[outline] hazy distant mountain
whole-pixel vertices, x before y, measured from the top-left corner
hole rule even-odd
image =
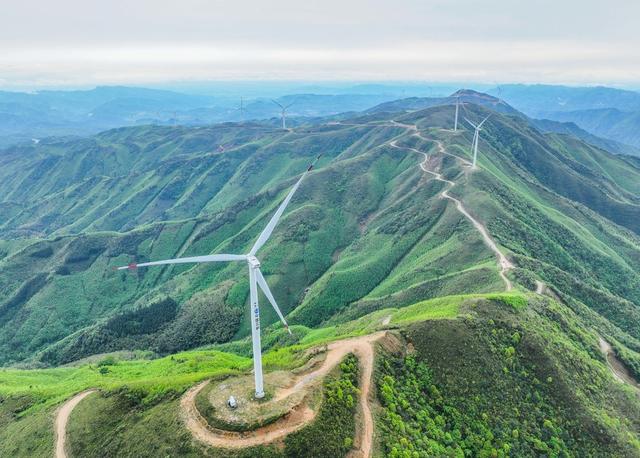
[[[571,122],[580,128],[599,137],[638,148],[640,147],[640,92],[603,87],[574,87],[543,85],[504,85],[490,91],[518,109],[532,117],[564,122]]]
[[[628,112],[613,108],[605,108],[562,112],[555,112],[549,113],[545,116],[555,120],[572,122],[584,129],[596,135],[640,148],[640,110]]]
[[[176,111],[191,109],[200,106],[212,106],[217,102],[213,97],[188,95],[162,90],[113,86],[115,87],[98,87],[92,90],[72,91],[43,91],[35,93],[0,92],[0,145],[57,135],[85,135],[120,126],[137,124],[142,120],[166,120],[171,118]]]
[[[573,122],[565,122],[546,119],[532,119],[530,122],[543,132],[569,134],[581,139],[587,143],[598,147],[615,154],[621,154],[640,157],[640,148],[632,146],[631,145],[595,135],[583,129]]]
[[[39,139],[51,136],[88,135],[116,127],[149,124],[171,125],[175,124],[196,125],[233,121],[279,117],[279,108],[268,98],[244,99],[244,112],[240,112],[240,97],[223,95],[217,96],[187,94],[164,90],[128,87],[99,87],[91,90],[73,91],[43,91],[35,93],[0,92],[0,146]],[[360,111],[393,98],[391,94],[340,94],[336,95],[294,94],[277,98],[285,105],[293,104],[287,113],[292,117],[313,117],[330,115],[350,111]]]
[[[635,111],[640,110],[640,93],[633,91],[604,87],[573,87],[549,85],[503,85],[488,91],[492,94],[498,96],[517,109],[532,117],[547,117],[548,113],[608,108],[614,108],[624,111]]]

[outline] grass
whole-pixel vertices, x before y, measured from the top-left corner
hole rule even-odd
[[[34,370],[0,369],[0,396],[30,396],[41,402],[33,406],[40,408],[57,403],[86,388],[93,387],[109,391],[114,391],[125,386],[133,390],[142,390],[145,394],[144,398],[146,402],[152,402],[159,396],[164,396],[169,391],[181,391],[199,380],[210,377],[235,374],[248,370],[251,365],[250,359],[232,354],[215,351],[190,351],[155,360],[115,361],[106,365],[95,364],[76,367]]]
[[[138,360],[124,361],[106,357],[94,363],[79,366],[29,370],[0,368],[0,396],[5,397],[29,396],[33,403],[21,412],[20,416],[29,415],[34,411],[56,404],[76,393],[88,388],[97,388],[109,392],[115,392],[124,387],[138,393],[142,403],[151,404],[164,397],[181,392],[198,381],[208,378],[245,373],[252,368],[251,357],[212,349],[182,352],[171,356],[150,360]],[[414,322],[432,319],[455,318],[463,304],[486,298],[497,300],[504,298],[514,301],[517,295],[462,295],[424,301],[402,309],[383,309],[356,320],[338,325],[309,330],[300,341],[293,345],[275,347],[263,354],[263,363],[266,370],[289,369],[305,363],[304,351],[313,346],[322,345],[335,340],[367,334],[386,327],[382,322],[389,316],[391,325],[404,325]],[[243,344],[246,348],[236,345],[235,350],[241,353],[248,351],[250,342],[246,340]]]
[[[272,423],[283,417],[292,407],[291,402],[272,403],[268,402],[254,402],[253,376],[248,375],[233,380],[213,381],[199,392],[195,398],[195,404],[198,411],[206,421],[209,426],[227,431],[241,432],[254,430]],[[225,406],[230,394],[234,396],[238,403],[238,407],[232,411]],[[268,389],[274,383],[273,374],[268,374],[264,384]],[[288,377],[285,376],[274,382],[282,387]],[[267,401],[269,397],[268,390],[266,399]]]
[[[412,322],[437,319],[454,318],[459,314],[461,304],[464,300],[469,299],[469,296],[456,296],[445,298],[439,298],[421,302],[398,310],[391,316],[391,323],[395,325],[399,325]]]
[[[131,405],[126,398],[118,395],[106,396],[92,395],[78,406],[68,424],[69,449],[71,456],[116,456],[129,457],[170,456],[228,458],[269,458],[329,456],[344,456],[352,446],[355,429],[354,412],[356,408],[357,365],[353,356],[349,356],[327,379],[322,390],[318,390],[318,397],[324,396],[325,400],[314,422],[286,438],[283,447],[272,446],[233,450],[218,449],[205,447],[194,441],[190,433],[184,428],[177,399],[142,408]],[[0,451],[4,451],[5,444],[0,444]],[[33,456],[46,456],[44,453]],[[14,456],[30,456],[24,454]]]
[[[208,336],[206,342],[217,343],[249,334],[246,275],[242,266],[183,266],[142,270],[135,275],[112,271],[112,266],[150,259],[215,252],[246,252],[295,178],[316,153],[325,152],[322,161],[301,187],[269,243],[260,251],[265,273],[279,304],[293,323],[315,327],[376,309],[406,306],[431,297],[497,291],[501,286],[493,256],[474,229],[450,203],[438,197],[443,185],[425,176],[417,167],[419,156],[383,145],[403,132],[399,127],[365,126],[309,126],[307,131],[288,134],[225,126],[203,129],[143,127],[110,131],[89,139],[61,141],[39,145],[37,154],[16,156],[0,173],[0,193],[11,206],[0,228],[0,364],[59,364],[96,353],[96,347],[82,342],[101,342],[109,350],[152,350],[164,354],[187,347],[192,339],[179,342],[179,332],[128,335],[118,340],[106,335],[101,324],[123,310],[148,307],[156,298],[169,295],[182,309],[196,293],[224,294],[228,308],[218,314],[231,324],[224,335]],[[626,161],[564,136],[543,136],[522,121],[496,114],[488,125],[478,171],[465,175],[454,158],[444,158],[441,172],[458,183],[452,191],[485,224],[498,243],[511,253],[539,259],[614,295],[640,304],[638,237],[594,212],[634,229],[639,171]],[[419,123],[427,136],[441,140],[453,153],[468,154],[469,131],[454,134],[438,129],[451,119],[448,107],[436,107],[403,116]],[[406,136],[399,140],[434,155],[433,143]],[[175,331],[189,325],[189,313],[179,313],[166,325]],[[262,317],[265,327],[278,320],[270,308],[264,307]],[[484,108],[469,106],[470,115],[484,116]],[[17,231],[28,231],[29,238],[13,241]],[[229,146],[223,154],[211,149],[216,143]],[[93,255],[77,260],[89,247]],[[170,341],[170,350],[155,344]]]

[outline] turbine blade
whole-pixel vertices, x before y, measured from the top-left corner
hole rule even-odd
[[[277,100],[272,99],[272,102],[277,105],[282,109],[284,110],[285,108],[283,105],[276,101]]]
[[[255,255],[258,250],[263,246],[271,235],[283,213],[286,207],[289,203],[294,194],[309,171],[311,171],[315,164],[317,162],[321,155],[319,155],[302,175],[300,178],[291,189],[267,225],[263,230],[255,243],[251,249],[249,255]]]
[[[291,107],[291,106],[295,104],[295,101],[292,102],[285,107],[285,109],[287,109]]]
[[[478,126],[478,130],[491,116],[492,115],[489,115],[485,118],[484,118]]]
[[[465,117],[464,118],[475,130],[477,127],[477,126],[467,118]]]
[[[117,270],[122,270],[127,269],[132,270],[141,267],[172,264],[193,263],[218,262],[231,261],[239,261],[246,260],[246,255],[220,254],[213,254],[215,255],[210,255],[191,257],[179,258],[164,260],[141,263],[140,264],[132,263],[127,266],[118,267]]]
[[[267,283],[258,267],[255,271],[256,279],[259,286],[275,310],[287,331],[292,334],[287,323],[276,302],[269,288]]]

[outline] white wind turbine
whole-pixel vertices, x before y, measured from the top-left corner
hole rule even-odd
[[[472,164],[472,168],[476,168],[477,158],[478,147],[479,133],[482,129],[482,125],[488,120],[491,115],[490,115],[485,118],[477,125],[476,125],[467,118],[465,116],[465,119],[475,130],[472,142],[473,158]]]
[[[248,254],[216,254],[172,259],[148,262],[138,264],[134,263],[116,269],[120,270],[151,266],[171,264],[240,261],[246,261],[249,269],[249,278],[252,330],[253,358],[255,385],[255,398],[264,398],[261,352],[260,322],[258,300],[258,287],[261,289],[287,330],[291,334],[288,325],[275,300],[260,270],[260,263],[256,256],[257,251],[267,242],[292,197],[309,171],[310,172],[320,157],[319,155],[311,164],[291,189],[255,242]]]
[[[241,122],[244,123],[245,119],[245,112],[246,110],[244,105],[244,101],[243,97],[240,97],[240,104],[239,109],[241,118]]]
[[[281,109],[282,129],[286,129],[286,110],[292,106],[295,102],[295,101],[290,103],[289,105],[284,106],[275,100],[272,100],[272,102],[280,107]]]
[[[456,97],[455,112],[454,127],[454,131],[457,131],[458,121],[460,96],[456,94],[455,99]]]

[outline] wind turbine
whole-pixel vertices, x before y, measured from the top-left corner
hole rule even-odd
[[[506,105],[506,103],[502,98],[501,96],[502,92],[502,86],[496,82],[496,86],[497,96],[498,100],[497,105],[502,104]]]
[[[241,117],[241,122],[244,123],[245,117],[245,112],[246,110],[244,106],[244,102],[243,97],[240,97],[240,105],[239,109]]]
[[[134,263],[121,267],[116,270],[133,269],[140,267],[173,264],[242,261],[246,261],[249,269],[249,281],[251,310],[253,358],[255,385],[255,397],[259,399],[264,397],[263,376],[262,370],[260,324],[258,300],[258,287],[261,289],[287,330],[291,334],[289,327],[274,298],[260,270],[260,262],[256,256],[257,251],[267,242],[283,213],[304,178],[313,168],[320,157],[319,155],[310,165],[291,189],[259,236],[249,252],[245,254],[214,254],[202,256],[188,257],[148,262],[138,264]]]
[[[485,118],[477,125],[476,125],[467,118],[465,116],[465,119],[475,130],[472,142],[473,158],[472,164],[472,168],[476,168],[477,157],[478,147],[479,133],[482,129],[482,125],[488,120],[491,115],[490,115]]]
[[[460,96],[456,94],[455,99],[456,97],[455,112],[454,127],[454,131],[457,131],[458,121],[459,108]]]
[[[290,103],[289,105],[284,106],[275,100],[272,100],[272,102],[279,106],[281,109],[282,129],[286,129],[286,110],[292,106],[295,102],[295,101]]]

